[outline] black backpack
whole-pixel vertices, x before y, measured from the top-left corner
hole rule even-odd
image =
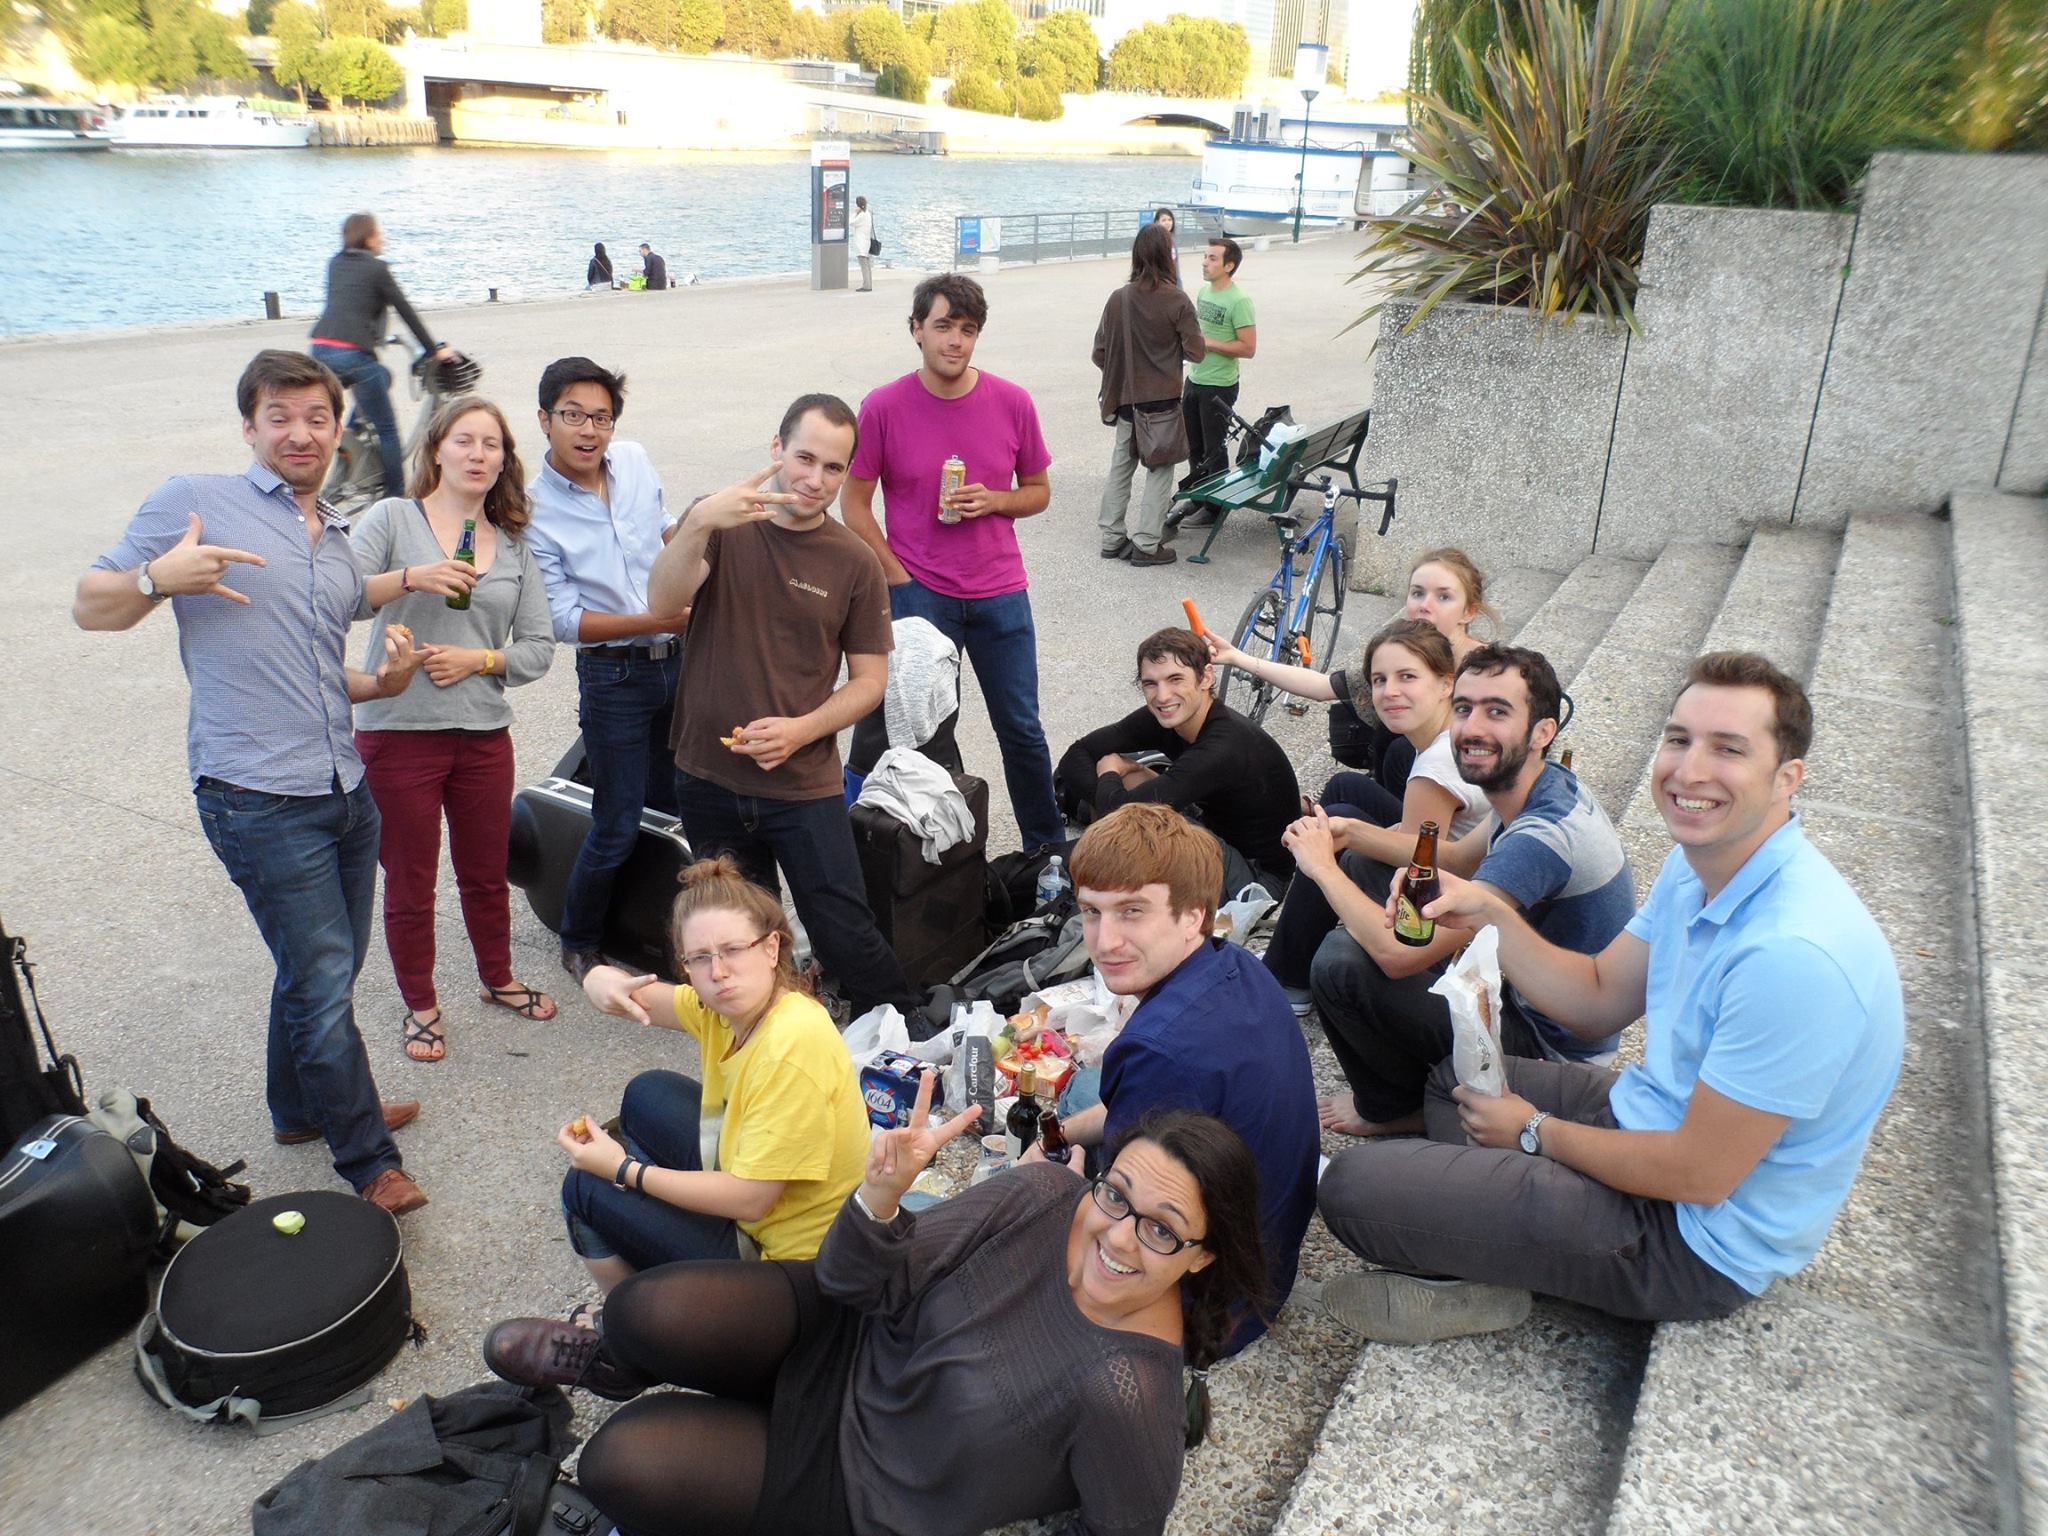
[[[0,926],[0,1149],[13,1145],[30,1126],[53,1115],[87,1115],[82,1076],[76,1058],[58,1052],[34,990],[34,966],[28,961],[26,943]]]
[[[126,1147],[146,1179],[156,1206],[158,1223],[157,1255],[166,1259],[182,1243],[249,1203],[253,1191],[233,1178],[247,1168],[240,1158],[220,1168],[177,1144],[147,1099],[119,1089],[100,1093],[99,1104],[86,1118]]]

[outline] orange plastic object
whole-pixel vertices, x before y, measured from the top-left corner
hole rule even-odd
[[[1297,637],[1299,647],[1301,666],[1310,667],[1314,666],[1309,637],[1305,633]]]
[[[1190,629],[1199,637],[1206,637],[1208,633],[1200,617],[1195,604],[1191,598],[1183,598],[1183,607]]]

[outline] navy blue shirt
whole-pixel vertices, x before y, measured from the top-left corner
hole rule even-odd
[[[1261,1202],[1261,1225],[1269,1266],[1272,1305],[1276,1310],[1292,1290],[1302,1241],[1314,1206],[1320,1135],[1311,1064],[1303,1033],[1279,984],[1259,960],[1235,944],[1208,939],[1147,996],[1103,1056],[1104,1142],[1112,1142],[1150,1109],[1185,1108],[1209,1113],[1228,1123],[1248,1143],[1257,1163]],[[1264,1331],[1249,1317],[1232,1341],[1232,1352],[1247,1346]]]

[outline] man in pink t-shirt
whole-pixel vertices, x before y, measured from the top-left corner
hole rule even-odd
[[[1003,756],[1006,782],[1024,849],[1065,842],[1065,827],[1054,798],[1051,759],[1039,717],[1035,632],[1014,521],[1043,511],[1049,503],[1048,452],[1030,396],[1019,386],[972,366],[973,352],[987,314],[986,296],[974,278],[951,272],[926,279],[916,289],[908,328],[923,357],[919,369],[869,393],[860,410],[859,442],[842,500],[845,523],[873,548],[884,568],[894,618],[924,617],[964,649],[975,670]],[[965,484],[949,501],[957,522],[940,520],[942,467],[950,455],[966,464]],[[887,531],[875,519],[874,491],[881,484]]]

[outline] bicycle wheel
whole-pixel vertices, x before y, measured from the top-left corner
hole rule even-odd
[[[1348,587],[1350,549],[1348,539],[1339,536],[1331,538],[1328,554],[1310,598],[1306,627],[1313,666],[1326,673],[1332,669]]]
[[[1232,645],[1250,657],[1279,659],[1277,637],[1284,620],[1280,592],[1267,586],[1250,601],[1232,633]],[[1220,701],[1255,723],[1261,721],[1275,695],[1281,690],[1240,668],[1222,668],[1217,679],[1217,694]]]

